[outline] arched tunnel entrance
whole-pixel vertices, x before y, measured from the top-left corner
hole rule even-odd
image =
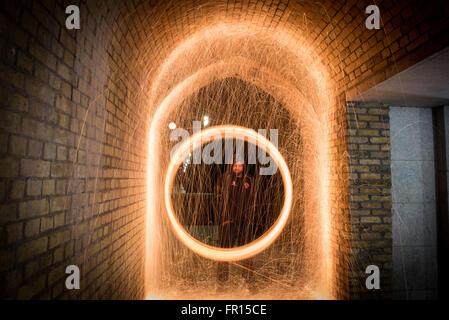
[[[368,1],[208,1],[80,1],[81,29],[68,29],[65,1],[2,1],[0,16],[0,298],[17,299],[43,298],[62,299],[228,298],[309,299],[390,298],[395,285],[402,296],[411,297],[403,284],[414,283],[413,294],[435,294],[436,288],[405,280],[412,267],[402,268],[401,260],[413,264],[413,254],[408,258],[400,255],[428,246],[439,254],[439,275],[443,275],[446,226],[447,184],[442,182],[447,170],[444,160],[444,107],[448,102],[436,85],[416,91],[416,78],[443,70],[447,59],[435,58],[416,71],[408,69],[449,47],[447,1],[442,0],[431,6],[424,0],[379,1],[381,28],[368,29],[366,22]],[[169,188],[165,189],[167,172],[171,167],[171,155],[183,137],[225,125],[256,131],[261,130],[285,163],[291,182],[291,200],[286,221],[274,241],[249,259],[228,261],[227,293],[215,292],[221,262],[192,252],[173,231],[167,198],[180,225],[197,241],[223,250],[218,220],[226,201],[218,201],[221,177],[234,171],[229,163],[194,163],[194,155],[182,158]],[[424,185],[437,184],[437,195],[418,204],[400,186],[403,162],[410,160],[396,139],[390,153],[390,112],[393,133],[401,132],[401,114],[432,120],[440,132],[434,132],[437,150],[434,162],[409,148],[416,162],[435,167],[439,176]],[[251,236],[237,246],[245,248],[274,228],[289,190],[281,170],[267,176],[258,173],[268,164],[245,163],[249,178],[240,184],[255,186],[252,216],[241,224],[254,227]],[[426,239],[399,239],[397,214],[421,206],[420,217],[429,203],[439,211],[438,244]],[[367,289],[365,269],[372,264],[380,269],[381,289]],[[77,266],[80,271],[80,290],[69,290],[65,284],[67,266]],[[263,146],[234,136],[231,158],[237,153],[237,142],[244,141],[243,161],[249,161],[251,147],[258,154]],[[400,109],[420,100],[428,107],[438,107],[437,112]],[[258,288],[257,294],[241,287],[246,279],[241,271],[251,274]],[[437,267],[426,265],[434,280]],[[404,220],[416,226],[416,215]],[[209,141],[200,144],[203,151],[213,144]],[[438,260],[426,258],[423,253],[419,263]],[[391,274],[398,273],[405,281],[399,282]],[[426,127],[428,137],[433,124]]]
[[[200,273],[200,278],[215,280],[212,264],[201,260],[195,263],[177,244],[164,226],[163,219],[165,209],[161,202],[163,195],[156,190],[163,184],[163,175],[173,144],[166,142],[170,134],[169,124],[173,123],[192,132],[194,121],[201,121],[205,117],[215,125],[238,125],[254,129],[276,130],[279,148],[286,158],[293,176],[294,187],[292,217],[284,237],[290,235],[290,239],[281,239],[263,255],[264,267],[254,273],[275,285],[277,289],[264,285],[266,292],[280,292],[279,285],[312,298],[319,293],[328,294],[327,282],[329,255],[329,221],[326,185],[328,184],[327,145],[328,135],[325,108],[332,101],[331,92],[326,86],[326,74],[314,64],[304,48],[294,45],[295,41],[278,30],[276,38],[266,29],[253,27],[243,24],[223,24],[212,28],[207,27],[182,43],[167,60],[152,92],[162,92],[166,94],[152,119],[150,134],[149,190],[150,208],[148,215],[148,242],[159,246],[148,245],[148,269],[153,271],[148,276],[149,287],[163,295],[165,285],[157,283],[194,270]],[[195,205],[190,208],[192,214],[201,209],[204,204],[196,200]],[[174,264],[180,269],[172,274]],[[204,294],[210,293],[210,288],[203,289]],[[170,270],[164,277],[162,270]],[[174,79],[180,84],[173,87]],[[205,266],[198,270],[197,264]],[[291,270],[298,272],[295,277]],[[279,255],[284,250],[290,251]],[[287,296],[292,294],[286,290]]]

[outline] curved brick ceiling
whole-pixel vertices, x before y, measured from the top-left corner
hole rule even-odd
[[[367,86],[372,86],[409,66],[413,61],[409,56],[408,61],[401,62],[402,58],[428,40],[433,25],[433,36],[441,34],[448,22],[445,11],[441,10],[437,13],[423,1],[396,1],[394,7],[390,1],[379,1],[382,15],[383,30],[370,31],[365,28],[365,8],[373,1],[306,1],[264,1],[235,3],[224,1],[138,1],[135,5],[125,1],[118,9],[115,4],[109,4],[109,12],[116,12],[117,16],[112,24],[114,35],[112,45],[117,54],[129,55],[143,75],[136,75],[136,79],[145,79],[150,82],[160,65],[178,45],[199,31],[218,24],[233,25],[243,23],[267,30],[275,36],[277,32],[285,31],[293,35],[300,45],[305,46],[314,54],[313,59],[327,67],[330,78],[334,80],[337,94],[358,84],[369,78],[374,78]],[[430,53],[422,52],[413,57],[417,62]],[[406,20],[414,14],[420,16],[421,20],[414,19]],[[445,7],[443,0],[440,7]],[[439,1],[434,7],[439,7]],[[391,64],[396,64],[392,69]]]

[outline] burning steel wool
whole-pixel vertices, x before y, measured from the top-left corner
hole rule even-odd
[[[171,160],[166,176],[164,188],[164,196],[166,208],[173,232],[178,236],[179,240],[196,253],[204,257],[218,261],[236,261],[250,258],[264,250],[273,243],[282,231],[287,221],[290,212],[292,197],[292,183],[287,164],[274,145],[262,136],[254,131],[239,126],[217,126],[205,130],[195,135],[180,146]],[[193,214],[185,212],[179,220],[176,216],[176,211],[191,208],[190,204],[180,199],[176,199],[180,204],[178,210],[173,209],[172,189],[177,176],[175,187],[178,193],[190,199],[192,195],[198,194],[201,201],[214,190],[218,191],[215,198],[205,212],[195,210]],[[244,144],[236,143],[235,160],[233,156],[233,138],[245,139],[248,143],[248,163],[256,166],[256,152],[257,146],[262,146],[263,150],[258,149],[259,160],[265,160],[267,148],[276,162],[267,167],[257,169],[253,173],[257,178],[253,179],[249,170],[249,165],[245,165]],[[269,201],[269,196],[281,192],[280,186],[273,189],[273,177],[279,167],[284,185],[282,208],[277,219],[271,223],[269,217],[273,217],[273,208],[269,207],[276,199]],[[201,226],[209,232],[207,239],[211,240],[212,236],[211,231],[218,228],[219,248],[205,244],[188,233],[181,224],[188,226]],[[201,164],[200,158],[194,155],[201,156],[201,149],[193,146],[203,144],[203,140],[207,140],[208,144],[202,154],[207,167],[203,168],[194,167],[186,174],[189,165]],[[232,170],[222,173],[222,167],[216,167],[224,163],[231,164]],[[188,153],[182,172],[178,172],[179,162]],[[236,249],[231,248],[236,239],[241,239]],[[268,231],[264,231],[258,238],[259,228],[261,232],[271,225]],[[224,162],[222,154],[223,147],[226,153]],[[270,175],[267,181],[261,179],[266,175]],[[225,236],[229,238],[225,247],[224,240]],[[264,186],[265,182],[269,182],[270,186]],[[193,152],[194,162],[190,161]],[[213,153],[214,162],[209,156]],[[197,175],[200,179],[191,179]],[[224,138],[225,144],[219,142]],[[230,233],[231,225],[234,232]],[[217,232],[212,233],[217,236]]]

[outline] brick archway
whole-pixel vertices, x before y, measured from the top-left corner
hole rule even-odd
[[[365,9],[370,1],[353,1],[344,3],[332,1],[227,2],[223,1],[171,2],[132,1],[110,2],[87,1],[81,4],[82,28],[78,32],[65,29],[65,3],[58,1],[9,1],[1,4],[2,96],[0,120],[1,148],[0,164],[1,228],[0,249],[2,260],[0,267],[1,296],[11,298],[141,298],[145,296],[144,283],[146,192],[146,169],[151,115],[166,92],[159,93],[153,103],[151,90],[164,62],[178,45],[209,25],[245,23],[257,29],[286,32],[313,54],[312,59],[325,67],[334,101],[325,107],[329,122],[329,163],[333,170],[329,180],[331,227],[330,239],[336,278],[332,290],[336,298],[360,297],[358,285],[360,277],[351,264],[351,257],[364,249],[356,237],[360,225],[355,209],[349,206],[353,181],[349,180],[351,167],[347,137],[355,134],[345,102],[365,88],[373,86],[449,45],[447,1],[437,1],[430,7],[426,1],[379,1],[382,17],[382,30],[368,30],[364,27]],[[75,263],[81,267],[83,290],[68,292],[63,288],[64,266]],[[382,251],[374,262],[384,267],[386,279],[391,278],[391,244],[383,238],[366,241]],[[384,237],[391,229],[391,217],[386,214],[379,236]],[[388,296],[389,289],[387,284],[381,294]]]

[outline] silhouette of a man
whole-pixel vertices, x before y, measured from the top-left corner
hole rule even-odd
[[[251,221],[253,221],[254,209],[254,182],[253,178],[247,175],[244,164],[238,161],[232,165],[232,171],[224,174],[216,187],[216,191],[219,196],[219,201],[222,207],[220,211],[221,215],[219,219],[220,234],[219,243],[221,248],[228,248],[242,246],[254,240]],[[218,281],[219,287],[223,287],[229,276],[229,262],[220,262],[218,265]],[[243,275],[250,290],[254,291],[254,280],[253,273],[249,270],[252,266],[251,260],[246,260],[243,264]]]

